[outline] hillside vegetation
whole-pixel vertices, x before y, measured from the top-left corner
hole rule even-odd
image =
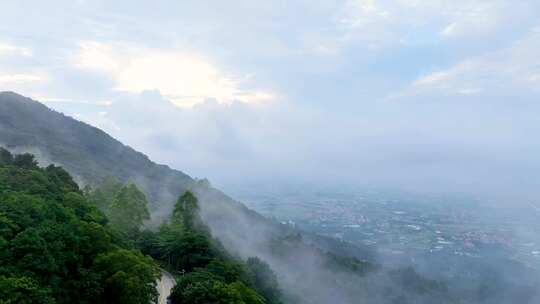
[[[0,303],[148,303],[156,299],[157,293],[155,288],[156,280],[159,276],[159,270],[156,263],[133,248],[120,232],[110,225],[105,215],[96,207],[89,203],[77,185],[66,171],[53,165],[43,168],[38,167],[32,155],[26,154],[13,156],[6,150],[0,148]]]
[[[171,296],[171,303],[262,304],[282,303],[276,276],[266,263],[255,257],[246,262],[227,253],[218,241],[212,238],[210,231],[200,218],[197,198],[190,192],[184,193],[178,200],[171,218],[156,231],[142,229],[144,220],[148,217],[147,202],[144,194],[133,184],[124,185],[111,179],[112,184],[101,184],[103,188],[81,190],[66,171],[53,165],[41,169],[31,154],[11,155],[6,149],[0,150],[0,303],[149,303],[157,299],[156,282],[159,276],[158,262],[178,275],[179,282]]]
[[[112,303],[144,303],[155,298],[156,262],[169,270],[179,278],[171,299],[177,303],[297,303],[301,304],[354,303],[455,303],[443,283],[426,279],[411,269],[388,270],[378,264],[372,253],[336,240],[311,235],[262,217],[214,188],[205,180],[195,180],[181,172],[153,163],[145,156],[122,144],[100,130],[49,109],[39,103],[13,93],[0,93],[0,143],[12,151],[33,151],[42,165],[56,164],[40,169],[31,155],[10,156],[5,150],[6,186],[2,195],[11,195],[13,186],[22,195],[38,195],[42,202],[34,206],[34,198],[23,198],[24,203],[9,203],[12,198],[0,201],[6,217],[6,227],[19,227],[6,232],[1,242],[9,254],[2,261],[2,277],[11,296],[27,294],[36,288],[44,298],[67,304],[79,292],[83,302],[87,299],[106,302],[109,297],[118,297]],[[14,237],[29,228],[39,245],[35,254],[33,247],[17,256],[11,256]],[[72,225],[98,227],[107,242],[63,238],[81,232]],[[20,262],[50,254],[45,261],[61,265],[43,269],[40,262],[33,268]],[[143,263],[150,269],[145,280],[137,279],[140,273],[131,264],[122,264],[123,260]],[[13,175],[10,170],[27,170],[40,173],[27,180]],[[45,231],[63,229],[69,233],[49,237],[46,233],[33,231],[43,223]],[[20,229],[19,218],[45,211],[26,226]],[[12,286],[19,278],[33,284],[24,292]],[[49,203],[76,217],[73,221],[50,210]],[[132,286],[140,300],[125,300],[127,286]],[[205,297],[215,295],[231,295],[230,302],[218,302]],[[64,181],[57,191],[49,186],[51,179]],[[17,211],[29,204],[38,211]],[[93,244],[91,254],[83,259],[87,251],[88,244]],[[54,245],[62,249],[48,249]],[[136,287],[145,282],[145,288]],[[64,227],[65,221],[73,226]],[[85,295],[90,290],[96,294]],[[81,191],[77,184],[85,186]],[[94,244],[105,244],[94,248]]]

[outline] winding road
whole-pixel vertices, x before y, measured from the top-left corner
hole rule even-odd
[[[176,284],[176,282],[174,278],[171,274],[164,270],[161,270],[161,279],[157,282],[157,286],[156,287],[159,293],[158,304],[168,304],[167,299],[171,293],[172,289]]]

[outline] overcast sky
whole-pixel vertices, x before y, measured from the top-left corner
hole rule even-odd
[[[540,1],[483,0],[217,1],[1,1],[0,7],[0,90],[9,90],[30,96],[62,112],[99,127],[125,143],[149,155],[153,159],[198,177],[207,177],[215,184],[225,187],[260,183],[369,184],[387,187],[402,185],[448,191],[493,193],[502,197],[522,196],[534,200],[540,193]]]

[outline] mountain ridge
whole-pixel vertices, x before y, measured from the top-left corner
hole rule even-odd
[[[132,181],[138,183],[145,191],[149,197],[152,209],[158,209],[160,204],[171,202],[177,197],[164,197],[152,189],[158,188],[152,180],[158,175],[174,179],[175,184],[182,184],[175,192],[179,194],[198,182],[180,170],[173,169],[166,165],[154,163],[149,157],[114,138],[100,129],[59,112],[53,110],[39,102],[11,91],[0,92],[0,144],[12,150],[28,150],[37,149],[38,159],[42,162],[51,162],[61,165],[74,175],[79,183],[86,184],[94,184],[113,173],[122,182]],[[172,187],[169,182],[165,187]]]

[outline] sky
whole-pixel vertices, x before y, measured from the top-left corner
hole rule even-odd
[[[207,177],[215,185],[227,189],[273,184],[278,185],[348,186],[367,185],[488,195],[510,201],[535,201],[540,193],[540,118],[540,2],[535,0],[457,0],[237,1],[20,1],[0,1],[0,91],[13,91],[33,98],[59,111],[100,128],[155,160],[197,177]]]

